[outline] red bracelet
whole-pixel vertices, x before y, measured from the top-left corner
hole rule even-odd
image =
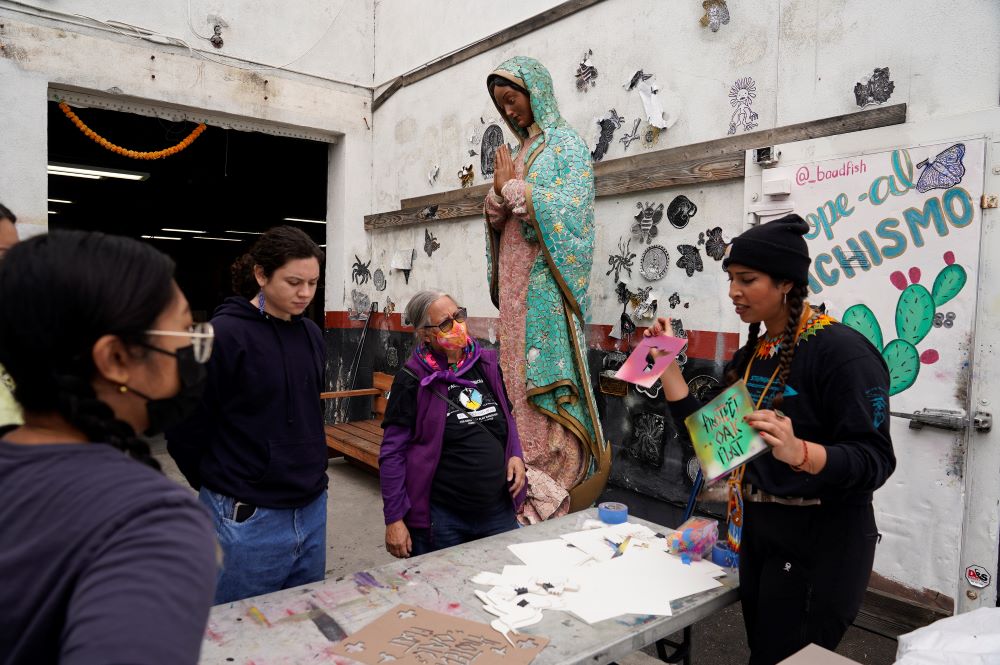
[[[800,438],[801,443],[802,441],[804,456],[803,461],[798,465],[791,465],[793,470],[797,472],[801,472],[806,471],[805,467],[809,460],[808,446],[804,439]]]

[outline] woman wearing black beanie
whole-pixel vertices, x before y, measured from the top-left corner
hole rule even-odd
[[[812,642],[833,650],[857,615],[870,576],[878,534],[872,507],[872,493],[885,482],[896,466],[889,430],[888,371],[880,354],[861,334],[811,309],[806,301],[810,257],[804,237],[809,225],[796,214],[751,228],[733,240],[722,263],[730,278],[729,297],[742,321],[750,324],[748,339],[724,368],[727,386],[743,378],[758,410],[746,419],[772,449],[729,475],[730,521],[743,536],[739,552],[740,594],[752,665],[775,664]],[[683,420],[703,405],[691,394],[675,362],[661,376],[665,395],[679,431],[684,431]],[[671,329],[662,317],[645,335],[659,335]]]

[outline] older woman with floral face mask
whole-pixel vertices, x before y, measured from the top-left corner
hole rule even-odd
[[[400,558],[449,547],[517,528],[515,514],[526,496],[525,470],[520,442],[495,351],[483,348],[466,332],[466,310],[458,306],[453,298],[441,291],[421,291],[409,301],[404,315],[415,330],[416,344],[410,359],[394,379],[383,423],[384,435],[379,459],[388,552]]]

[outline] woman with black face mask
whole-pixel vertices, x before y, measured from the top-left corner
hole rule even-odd
[[[193,495],[161,475],[148,447],[135,432],[151,433],[184,418],[197,401],[213,339],[211,327],[193,325],[189,305],[173,279],[174,262],[154,248],[131,239],[73,231],[37,237],[13,247],[0,264],[0,361],[16,383],[15,396],[24,409],[24,425],[3,428],[0,446],[0,663],[119,662],[173,665],[197,662],[217,574],[217,548],[211,522]]]

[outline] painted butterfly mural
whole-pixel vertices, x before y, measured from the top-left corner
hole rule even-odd
[[[924,193],[933,189],[947,189],[961,183],[966,171],[963,161],[966,149],[964,144],[958,143],[946,149],[937,155],[932,161],[924,160],[915,165],[923,170],[917,181],[916,188],[919,192]]]

